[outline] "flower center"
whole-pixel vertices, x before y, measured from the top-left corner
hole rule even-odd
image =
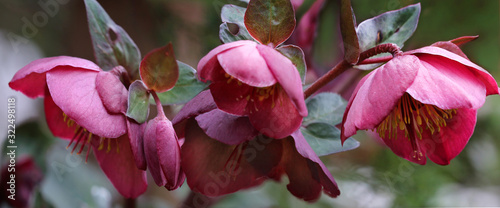
[[[270,98],[272,102],[271,107],[272,108],[274,108],[276,104],[275,103],[276,91],[279,90],[280,86],[279,84],[274,84],[274,85],[266,87],[252,87],[251,91],[246,96],[242,95],[236,98],[236,101],[241,101],[239,100],[246,99],[249,103],[249,105],[247,105],[245,110],[250,113],[256,112],[260,111],[259,110],[255,104],[256,101],[262,102]],[[226,73],[224,75],[227,79],[226,83],[229,84],[233,82],[237,82],[238,87],[239,86],[243,85],[243,83],[232,76]]]
[[[71,152],[72,155],[77,148],[80,144],[80,148],[76,155],[80,155],[83,151],[86,145],[87,147],[86,160],[85,160],[87,163],[88,158],[91,148],[91,142],[93,138],[98,139],[99,139],[99,145],[98,150],[102,150],[107,139],[107,148],[106,153],[110,152],[112,144],[111,145],[111,140],[114,140],[116,143],[116,150],[119,154],[119,150],[116,139],[106,138],[102,137],[98,137],[79,125],[73,120],[70,118],[64,113],[63,114],[63,120],[68,125],[66,126],[71,127],[75,126],[75,129],[74,133],[75,133],[70,142],[66,148],[67,150],[75,141],[75,143]]]
[[[377,132],[381,138],[388,139],[396,139],[398,136],[398,131],[404,131],[405,137],[409,139],[412,145],[413,150],[415,151],[413,157],[420,160],[423,155],[420,151],[416,139],[422,139],[422,133],[426,130],[430,131],[431,135],[440,131],[442,127],[446,127],[448,120],[452,118],[455,113],[456,115],[456,109],[445,110],[433,105],[424,104],[414,99],[407,93],[405,93],[398,102],[394,109],[392,111],[377,127]]]

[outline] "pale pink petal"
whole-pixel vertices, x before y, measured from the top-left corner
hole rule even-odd
[[[457,62],[438,56],[422,54],[419,57],[421,64],[417,75],[413,84],[408,88],[407,92],[415,99],[425,104],[435,105],[442,109],[471,108],[477,109],[482,106],[485,100],[486,91],[483,83],[465,66]]]
[[[368,74],[366,79],[358,85],[362,84],[355,96],[350,103],[350,107],[346,110],[342,136],[344,139],[355,134],[358,129],[374,129],[392,110],[398,101],[413,82],[421,65],[418,59],[414,56],[403,55],[405,56],[397,56],[384,65]]]
[[[425,47],[415,50],[406,52],[406,54],[414,54],[418,56],[421,54],[428,54],[443,57],[448,59],[459,63],[469,67],[469,69],[475,74],[477,78],[483,82],[486,88],[486,95],[499,94],[498,86],[495,80],[486,70],[467,59],[462,57],[461,56],[441,48],[432,46],[427,46],[429,47]]]
[[[109,72],[99,72],[96,78],[96,89],[106,109],[111,113],[126,113],[127,109],[128,96],[128,92],[124,85],[121,82],[117,76]]]
[[[134,156],[134,158],[138,168],[142,170],[146,170],[147,169],[147,165],[144,152],[143,136],[147,123],[139,124],[132,119],[128,118],[127,119],[127,132],[131,146],[132,152]]]
[[[303,117],[299,113],[292,102],[284,91],[278,88],[268,99],[259,100],[256,96],[248,105],[250,112],[248,116],[252,124],[257,130],[265,135],[273,138],[280,139],[288,136],[300,127]]]
[[[172,124],[166,117],[162,116],[158,121],[156,129],[156,148],[158,156],[161,169],[165,176],[167,183],[165,186],[168,190],[173,190],[179,187],[178,181],[181,174],[180,169],[180,148],[177,137],[173,128]]]
[[[215,65],[218,65],[217,55],[220,53],[235,47],[237,47],[254,41],[241,40],[243,41],[237,41],[221,45],[217,47],[212,50],[199,61],[197,68],[198,74],[201,80],[205,82],[207,81],[205,80],[211,80],[213,79],[211,75],[212,75],[214,68],[215,70]]]
[[[302,88],[302,84],[299,72],[290,60],[274,49],[267,46],[262,45],[258,45],[257,48],[262,57],[266,60],[267,65],[276,79],[292,101],[295,106],[302,117],[307,117],[307,108],[305,104],[304,98],[304,94]]]
[[[99,96],[95,86],[95,82],[98,72],[87,70],[67,70],[63,68],[59,68],[47,72],[47,84],[52,97],[57,106],[79,125],[96,135],[108,138],[116,138],[126,133],[126,126],[125,117],[121,114],[109,114],[103,105],[102,101]]]
[[[97,65],[90,61],[83,59],[73,57],[63,56],[57,56],[59,57],[54,57],[38,59],[30,63],[18,71],[14,76],[9,84],[12,89],[23,92],[27,97],[34,98],[44,96],[45,89],[46,83],[46,78],[45,73],[51,70],[56,67],[61,67],[70,70],[77,68],[96,71],[100,71],[101,70]]]
[[[200,115],[196,117],[198,124],[208,136],[219,141],[229,145],[236,145],[246,141],[252,140],[256,135],[257,137],[258,132],[252,125],[247,117],[237,116],[226,113],[218,109],[216,109],[209,112]]]
[[[110,141],[111,147],[109,153],[105,147],[103,150],[98,150],[99,144],[95,143],[93,145],[94,153],[103,171],[120,194],[127,198],[136,198],[145,192],[147,188],[147,181],[146,172],[138,169],[135,163],[128,138],[125,135],[115,139],[117,141]]]
[[[442,127],[440,131],[432,135],[427,136],[421,141],[421,145],[425,150],[430,160],[431,160],[437,164],[444,165],[448,165],[452,159],[456,157],[465,147],[473,133],[476,122],[476,110],[472,109],[458,109],[456,114],[448,121],[446,127]]]
[[[277,81],[275,77],[269,69],[265,59],[261,55],[257,49],[257,43],[252,41],[251,41],[241,46],[230,49],[218,54],[217,56],[220,64],[226,73],[230,75],[240,81],[251,86],[256,87],[265,87],[270,86],[276,83]]]

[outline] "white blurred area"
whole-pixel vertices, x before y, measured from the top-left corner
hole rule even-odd
[[[8,120],[7,116],[8,106],[8,98],[14,97],[16,109],[15,116],[15,124],[17,129],[25,121],[36,118],[41,114],[39,109],[43,107],[43,103],[41,99],[31,99],[19,92],[13,90],[7,85],[17,71],[32,61],[43,57],[39,48],[32,42],[26,39],[3,30],[0,30],[0,69],[1,73],[0,80],[1,85],[0,90],[0,107],[1,114],[0,125],[0,142],[3,143],[7,137]],[[0,155],[2,150],[0,147]]]

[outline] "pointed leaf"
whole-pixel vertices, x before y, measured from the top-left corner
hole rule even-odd
[[[356,64],[358,61],[360,53],[360,48],[356,31],[355,26],[356,28],[356,22],[354,14],[352,9],[350,0],[341,0],[340,17],[340,21],[341,33],[343,41],[344,49],[344,58],[348,63],[352,64]]]
[[[329,124],[334,126],[341,123],[343,116],[347,103],[340,95],[333,93],[321,93],[306,100],[306,104],[309,114],[305,119],[304,117],[303,125],[307,125],[312,123],[316,123],[320,122]]]
[[[296,23],[294,10],[290,0],[251,0],[248,5],[244,20],[246,26],[251,36],[264,45],[275,47],[277,46],[289,38],[293,31]]]
[[[305,77],[307,70],[306,64],[304,56],[304,53],[300,47],[293,45],[287,45],[283,46],[280,46],[277,50],[286,57],[292,61],[292,62],[296,67],[299,72],[302,82],[302,84],[305,84]]]
[[[179,75],[179,71],[176,59],[174,53],[173,48],[171,42],[169,44],[163,47],[155,49],[148,53],[144,58],[141,63],[140,68],[140,72],[141,78],[145,85],[150,89],[155,91],[159,93],[164,92],[172,88],[176,83],[178,79]]]
[[[150,95],[146,87],[143,82],[138,80],[133,82],[129,87],[128,106],[126,115],[130,118],[134,119],[137,123],[144,123],[148,117],[149,113],[149,99]]]
[[[96,0],[85,0],[89,28],[94,50],[96,61],[101,68],[105,70],[110,70],[114,67],[120,65],[124,67],[133,79],[139,79],[139,64],[141,60],[140,52],[136,45],[124,29],[115,23]]]
[[[198,80],[197,77],[196,70],[190,66],[184,63],[177,61],[179,68],[179,78],[175,86],[171,90],[161,93],[157,93],[160,100],[163,105],[180,104],[186,103],[198,94],[208,86],[208,83],[204,83]]]
[[[340,136],[340,130],[334,126],[324,123],[312,123],[305,127],[301,127],[300,129],[304,137],[315,152],[319,156],[323,156],[335,153],[351,150],[359,147],[359,142],[352,138],[348,138],[342,146]]]
[[[234,42],[240,40],[254,40],[246,28],[244,22],[244,15],[246,11],[246,8],[230,4],[226,4],[228,5],[224,5],[221,11],[221,18],[223,23],[220,25],[219,36],[220,40],[224,43]]]

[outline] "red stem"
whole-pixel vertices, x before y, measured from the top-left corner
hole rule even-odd
[[[339,63],[326,74],[321,77],[317,80],[308,88],[304,92],[304,97],[307,98],[313,94],[318,90],[334,79],[339,75],[345,71],[353,66],[344,60]],[[375,47],[367,50],[361,53],[359,59],[358,63],[363,64],[366,59],[375,55],[383,53],[390,53],[394,56],[402,54],[402,52],[396,44],[389,43],[387,44],[382,44]],[[366,61],[369,63],[376,59]],[[384,62],[389,60],[384,59],[383,63]],[[375,63],[381,63],[379,62],[372,62]],[[376,60],[379,61],[381,60]]]
[[[156,104],[157,110],[157,115],[165,116],[163,109],[162,103],[161,102],[159,98],[154,90],[151,90],[150,92],[154,99]]]

